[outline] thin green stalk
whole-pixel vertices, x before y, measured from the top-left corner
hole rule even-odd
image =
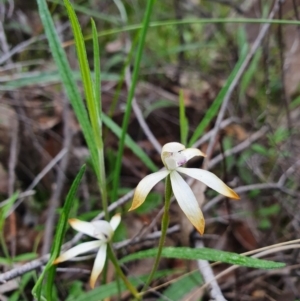
[[[125,138],[129,122],[132,104],[133,96],[134,98],[135,89],[138,79],[140,64],[142,56],[147,31],[150,20],[152,10],[155,0],[147,0],[147,6],[142,29],[137,51],[136,60],[135,60],[131,86],[129,92],[127,100],[126,109],[122,125],[122,134],[119,143],[118,153],[116,161],[114,177],[113,182],[113,195],[112,201],[116,200],[117,196],[117,192],[119,184],[119,180],[123,154]]]
[[[300,25],[300,21],[296,20],[283,20],[275,19],[253,18],[210,18],[212,19],[207,18],[201,19],[190,18],[186,18],[181,20],[173,20],[159,21],[151,22],[148,27],[152,28],[170,26],[184,25],[195,24],[216,24],[221,23],[244,24],[272,24],[293,25]],[[137,30],[141,29],[143,25],[139,24],[135,24],[131,25],[128,25],[121,28],[114,29],[104,30],[98,33],[98,37],[102,37],[111,35],[115,35],[124,32],[128,32]],[[63,47],[67,47],[73,45],[75,41],[68,41],[63,44]],[[84,37],[85,41],[92,39],[92,35],[87,35]]]
[[[169,209],[171,201],[172,191],[171,183],[170,179],[170,175],[168,175],[166,179],[165,188],[165,202],[164,213],[162,218],[161,229],[161,234],[158,247],[158,251],[156,256],[154,265],[148,278],[142,290],[142,292],[144,292],[150,284],[158,267],[162,252],[163,247],[164,245],[168,227],[169,223]]]
[[[108,244],[108,255],[114,266],[117,273],[124,282],[129,291],[130,291],[135,298],[135,299],[140,300],[140,297],[138,292],[136,289],[130,282],[124,274],[120,267],[118,262],[113,251],[112,245],[110,244]]]
[[[92,30],[93,42],[94,58],[95,78],[93,82],[88,62],[87,53],[81,29],[77,16],[69,0],[63,0],[67,9],[72,28],[74,34],[75,42],[82,80],[87,103],[88,112],[90,119],[95,143],[97,150],[97,157],[94,166],[97,175],[98,183],[101,192],[102,200],[102,204],[106,219],[110,218],[107,210],[108,204],[107,198],[105,169],[104,160],[104,154],[102,137],[101,104],[101,98],[100,56],[96,27],[94,22],[92,20]]]
[[[95,101],[98,106],[96,106],[98,118],[98,124],[99,128],[98,132],[98,136],[100,136],[96,138],[100,141],[97,144],[99,164],[99,169],[100,177],[98,180],[102,198],[102,205],[105,215],[106,220],[109,220],[108,205],[107,189],[106,180],[105,164],[104,155],[103,138],[102,115],[102,111],[101,88],[101,82],[100,61],[100,57],[99,44],[97,34],[96,26],[94,20],[91,20],[92,24],[93,41],[94,59],[94,70],[95,74],[94,85],[93,84]]]

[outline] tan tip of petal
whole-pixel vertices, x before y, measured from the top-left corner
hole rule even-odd
[[[94,289],[97,278],[95,277],[92,278],[91,276],[89,283],[91,288]]]
[[[77,222],[77,219],[75,218],[71,218],[69,219],[68,220],[69,224],[71,225]]]
[[[142,205],[146,198],[146,194],[149,194],[147,193],[139,193],[139,191],[140,190],[136,189],[131,206],[128,211],[130,211],[134,210],[140,206]]]
[[[129,207],[128,212],[132,211],[139,207],[140,205],[140,203],[135,201],[134,199],[133,201],[130,208]]]
[[[201,235],[203,235],[205,227],[205,221],[203,217],[202,217],[196,222],[194,222],[192,223],[196,229],[200,234]]]
[[[59,257],[53,261],[52,264],[52,265],[56,265],[61,262],[60,257]]]
[[[229,192],[229,197],[233,199],[238,200],[240,199],[240,197],[234,190],[230,189]]]

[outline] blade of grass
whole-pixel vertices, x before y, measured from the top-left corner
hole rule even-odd
[[[217,115],[219,109],[227,92],[230,87],[232,82],[235,78],[246,57],[247,53],[247,47],[246,44],[242,51],[241,56],[235,66],[233,70],[227,80],[225,84],[210,107],[207,111],[204,117],[195,130],[188,144],[190,148],[199,138],[203,133],[205,129],[216,115]]]
[[[184,98],[183,91],[181,88],[179,95],[179,114],[180,128],[180,132],[181,142],[184,146],[185,145],[187,144],[188,128],[188,119],[186,118],[185,109]]]
[[[59,73],[67,95],[71,103],[77,118],[81,126],[85,139],[90,151],[93,165],[96,172],[100,169],[97,168],[98,158],[97,149],[93,137],[93,133],[86,109],[82,101],[81,96],[76,83],[73,76],[73,72],[70,67],[65,53],[61,45],[52,19],[45,0],[37,0],[39,12],[49,44],[52,55],[58,68]],[[96,177],[99,177],[98,173]]]
[[[191,260],[196,260],[201,259],[218,262],[218,261],[230,264],[249,267],[254,268],[271,269],[284,267],[286,263],[277,262],[249,257],[230,252],[226,252],[224,251],[207,248],[197,249],[185,247],[165,247],[162,251],[162,257],[169,258],[173,258]],[[152,257],[155,257],[157,253],[157,248],[153,248],[135,253],[129,255],[121,259],[120,262],[123,263],[133,260]]]
[[[52,249],[50,254],[50,258],[42,273],[36,283],[32,291],[33,296],[39,300],[40,300],[41,296],[43,280],[48,271],[48,277],[46,286],[47,300],[52,300],[52,286],[53,286],[56,269],[52,264],[52,263],[59,255],[63,240],[66,230],[68,218],[70,211],[72,207],[75,196],[86,167],[87,166],[83,165],[80,170],[75,179],[70,189],[65,202],[58,224]]]
[[[100,62],[100,55],[98,39],[97,35],[97,31],[95,23],[93,19],[91,19],[93,38],[93,44],[94,64],[94,73],[95,71],[94,80],[94,93],[96,102],[96,108],[98,108],[99,126],[100,126],[99,131],[99,132],[102,136],[102,111],[101,90],[101,83]]]
[[[117,192],[119,184],[119,180],[123,154],[125,139],[129,122],[133,97],[135,92],[135,88],[137,83],[139,71],[140,64],[142,56],[146,36],[152,10],[155,0],[148,0],[145,15],[143,20],[142,27],[140,34],[140,38],[137,51],[132,78],[132,83],[129,92],[127,100],[125,114],[123,119],[122,128],[122,133],[121,138],[119,142],[119,146],[118,151],[115,168],[115,172],[113,182],[112,200],[114,201],[117,196]]]
[[[82,5],[80,5],[73,3],[72,5],[74,9],[75,10],[84,14],[88,15],[89,17],[93,17],[96,19],[98,19],[106,21],[116,25],[120,25],[121,24],[121,20],[119,17],[113,16],[110,14],[101,13],[92,9],[87,8]],[[62,5],[64,4],[60,1],[62,0],[48,0],[48,2],[49,2]]]
[[[102,204],[106,219],[109,219],[109,215],[107,209],[108,203],[107,199],[106,182],[103,145],[102,134],[101,117],[100,113],[101,107],[101,101],[100,97],[101,93],[100,74],[99,48],[95,25],[92,21],[92,26],[94,37],[93,41],[94,47],[95,69],[95,78],[97,81],[93,84],[92,78],[88,62],[86,49],[80,25],[78,19],[72,6],[68,0],[63,0],[67,9],[73,32],[75,38],[75,42],[83,84],[87,103],[88,111],[91,122],[93,132],[93,136],[97,150],[97,164],[93,166],[95,167],[102,198]]]
[[[243,24],[271,24],[294,25],[300,25],[300,21],[294,20],[271,19],[255,18],[213,18],[201,19],[187,18],[180,20],[174,20],[158,21],[149,23],[149,27],[151,28],[168,26],[172,26],[194,24],[215,24],[222,23]],[[102,37],[117,34],[124,32],[139,30],[143,28],[143,24],[134,24],[132,25],[125,26],[121,28],[113,29],[102,31],[98,33],[98,37]],[[64,43],[64,48],[74,44],[74,41],[69,41]],[[92,35],[85,35],[85,41],[92,39]]]
[[[128,134],[126,134],[125,139],[125,144],[128,148],[132,150],[132,151],[149,169],[153,172],[157,171],[159,169],[158,168],[143,150]],[[109,117],[107,115],[103,114],[102,116],[102,120],[107,127],[119,138],[120,138],[122,133],[122,129]]]

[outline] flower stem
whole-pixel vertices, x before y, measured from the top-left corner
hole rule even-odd
[[[154,265],[148,278],[142,290],[143,293],[146,289],[147,289],[151,282],[158,267],[162,252],[163,247],[164,245],[168,227],[169,223],[169,209],[171,201],[172,191],[171,183],[170,179],[170,175],[168,175],[166,179],[165,188],[165,202],[164,213],[162,218],[161,229],[161,234],[158,247],[158,251],[157,256],[156,256]]]
[[[136,289],[130,282],[124,274],[120,267],[118,262],[113,251],[113,249],[111,244],[108,244],[108,253],[109,257],[113,264],[117,273],[121,278],[124,282],[129,291],[131,292],[135,299],[136,300],[141,300],[141,297]]]

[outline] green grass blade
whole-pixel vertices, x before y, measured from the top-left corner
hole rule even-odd
[[[181,90],[180,89],[179,98],[179,115],[180,127],[180,131],[181,143],[184,145],[188,144],[187,143],[188,129],[189,131],[188,124],[188,120],[185,113],[185,108],[183,91]]]
[[[168,26],[188,25],[191,24],[220,24],[224,23],[235,24],[271,24],[294,25],[300,25],[300,21],[294,20],[271,19],[259,18],[205,18],[201,19],[197,18],[185,18],[181,20],[176,19],[176,20],[157,21],[149,23],[149,28],[163,27]],[[98,33],[98,37],[102,37],[107,36],[119,34],[119,33],[139,30],[144,26],[141,24],[135,24],[131,25],[127,25],[120,28],[115,29],[104,30]],[[85,35],[85,41],[92,39],[92,35]],[[73,42],[69,41],[68,43],[65,43],[65,47],[73,44]]]
[[[167,247],[162,250],[162,257],[169,258],[173,258],[191,260],[196,260],[201,259],[211,261],[219,261],[230,264],[248,267],[255,268],[268,269],[281,268],[285,266],[285,263],[276,262],[272,261],[259,259],[245,256],[234,253],[228,252],[207,248],[198,249],[183,247]],[[134,260],[152,257],[155,257],[157,253],[157,248],[153,248],[155,249],[151,249],[131,254],[121,259],[120,262],[123,263]]]
[[[14,90],[18,88],[27,87],[31,85],[50,85],[54,83],[61,83],[61,77],[58,71],[54,70],[55,71],[35,71],[25,72],[18,74],[17,78],[14,79],[9,76],[0,76],[0,90]],[[107,81],[118,81],[121,77],[117,74],[109,73],[101,73],[101,79]],[[80,80],[81,76],[80,72],[76,71],[72,71],[73,79],[76,80]]]
[[[252,80],[257,72],[258,68],[259,70],[259,65],[261,61],[262,54],[262,50],[260,48],[255,54],[250,64],[249,65],[248,70],[246,71],[241,79],[240,86],[240,98],[244,97],[247,89],[252,81]]]
[[[150,20],[150,18],[155,0],[147,0],[147,5],[142,27],[136,56],[132,78],[132,81],[127,100],[125,114],[123,119],[122,128],[122,134],[119,143],[118,153],[115,168],[115,172],[113,182],[113,192],[112,190],[113,195],[112,197],[114,202],[117,196],[117,192],[119,184],[119,180],[123,153],[126,134],[130,117],[132,102],[134,96],[136,84],[137,84],[139,71],[146,35]]]
[[[195,271],[186,275],[182,276],[170,285],[163,293],[163,297],[158,300],[159,301],[165,301],[167,297],[169,299],[167,300],[177,301],[186,300],[185,297],[187,295],[195,288],[197,287],[199,288],[203,283],[202,277],[201,273],[197,270]]]
[[[102,131],[101,116],[100,112],[101,108],[101,101],[100,97],[101,93],[100,88],[100,67],[99,48],[95,25],[92,21],[93,40],[95,64],[95,84],[93,82],[89,66],[85,44],[80,25],[78,19],[72,6],[68,0],[63,0],[67,9],[73,32],[75,38],[75,42],[80,69],[87,103],[88,111],[91,122],[93,133],[94,142],[95,142],[97,150],[97,157],[94,158],[94,166],[97,175],[99,186],[101,192],[103,209],[104,210],[106,219],[108,219],[109,215],[107,209],[108,203],[107,198],[105,169],[103,144],[102,135]]]
[[[136,142],[127,134],[126,133],[125,140],[125,144],[128,148],[132,150],[132,151],[149,169],[154,172],[158,170],[158,168],[148,156]],[[109,117],[107,115],[103,114],[102,116],[102,120],[105,125],[119,138],[120,138],[122,133],[122,129]]]
[[[96,103],[97,109],[98,107],[99,125],[100,127],[99,132],[102,136],[102,120],[101,116],[102,112],[101,89],[101,84],[100,63],[100,55],[98,39],[96,26],[94,21],[92,18],[91,22],[92,26],[93,40],[93,44],[94,64],[94,70],[95,74],[94,81],[94,92]]]
[[[93,84],[90,70],[87,57],[85,45],[79,22],[73,8],[68,0],[64,0],[65,5],[68,13],[75,40],[75,44],[81,73],[88,110],[91,123],[93,129],[94,137],[95,141],[99,143],[97,137],[100,137],[99,126],[100,117],[99,110],[99,106],[95,98]]]
[[[221,90],[216,98],[213,103],[207,111],[203,119],[199,124],[195,130],[188,144],[189,147],[193,145],[199,138],[203,133],[205,129],[216,115],[217,115],[219,109],[222,103],[224,98],[228,91],[239,70],[245,59],[247,54],[247,47],[245,46],[242,52],[241,56],[230,75],[227,80],[226,83]]]
[[[70,301],[87,301],[85,300],[94,301],[105,300],[105,299],[113,296],[118,294],[118,286],[116,281],[115,281],[108,284],[104,284],[98,287],[97,287],[93,290],[83,293],[79,296],[77,296],[73,298],[67,299]],[[140,275],[136,277],[129,277],[130,282],[135,286],[137,287],[145,282],[147,278],[147,275]],[[174,274],[174,270],[162,270],[164,271],[160,271],[156,272],[154,278],[156,279]],[[125,292],[126,291],[126,287],[124,283],[120,283],[120,288],[121,292]]]
[[[65,53],[62,47],[57,34],[49,11],[45,0],[37,0],[40,15],[49,44],[52,55],[58,68],[61,79],[68,97],[71,103],[82,129],[85,138],[88,146],[91,153],[92,160],[96,171],[99,169],[95,167],[98,161],[98,156],[96,146],[94,142],[92,128],[88,116],[87,112],[81,98],[76,82],[73,77],[73,72],[70,67]]]
[[[66,230],[68,218],[70,211],[72,207],[75,196],[86,167],[83,165],[80,170],[75,179],[70,189],[68,194],[58,223],[54,241],[53,242],[53,246],[51,251],[50,258],[42,273],[36,283],[32,291],[33,296],[40,301],[43,282],[43,279],[48,271],[48,276],[46,288],[47,296],[47,300],[52,300],[52,287],[54,282],[54,278],[56,269],[55,266],[52,266],[52,262],[59,256],[63,240]]]
[[[113,16],[110,14],[101,13],[92,9],[87,8],[82,5],[80,5],[73,3],[72,5],[74,9],[78,12],[80,12],[87,15],[87,16],[106,21],[116,25],[120,25],[121,24],[121,20],[119,17]],[[48,0],[49,2],[62,5],[64,4],[60,1],[62,0]]]

